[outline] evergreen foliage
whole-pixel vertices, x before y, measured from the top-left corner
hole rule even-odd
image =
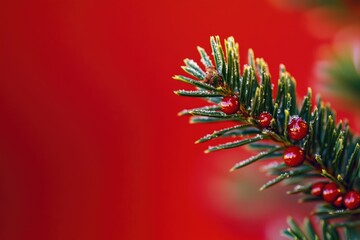
[[[360,222],[359,214],[360,208],[350,210],[345,207],[337,207],[330,203],[324,202],[321,197],[311,195],[311,184],[321,181],[336,183],[342,195],[351,190],[360,191],[360,166],[359,161],[360,139],[352,133],[347,122],[337,121],[335,111],[318,97],[314,106],[310,87],[307,94],[299,104],[296,92],[296,81],[286,70],[284,65],[280,65],[280,76],[278,82],[277,93],[275,97],[267,64],[262,58],[255,58],[253,51],[249,49],[247,63],[240,69],[238,45],[231,36],[222,45],[219,37],[211,37],[210,41],[214,63],[203,48],[198,47],[204,70],[193,60],[185,59],[182,69],[192,77],[179,75],[173,76],[175,80],[181,81],[196,87],[189,90],[177,90],[176,94],[181,96],[202,98],[209,104],[203,107],[181,111],[178,115],[190,115],[190,123],[202,123],[226,121],[234,122],[234,126],[223,129],[217,130],[199,139],[195,143],[204,143],[219,138],[237,138],[228,142],[209,147],[206,152],[217,151],[244,146],[248,146],[259,151],[259,153],[234,165],[230,171],[237,170],[255,162],[282,156],[286,148],[293,146],[299,147],[303,150],[305,158],[304,163],[296,167],[290,167],[281,161],[277,164],[272,164],[266,167],[267,172],[275,177],[262,186],[261,191],[281,182],[292,185],[293,189],[287,194],[300,194],[300,202],[315,201],[319,202],[312,214],[318,217],[321,222],[321,228],[315,228],[307,218],[302,228],[295,221],[289,218],[289,228],[282,233],[291,239],[340,239],[342,235],[347,239],[358,239],[353,236],[360,236],[359,226]],[[294,140],[288,137],[288,125],[293,117],[301,117],[308,125],[308,132],[302,140]],[[221,109],[221,100],[227,96],[236,96],[240,104],[239,110],[233,114],[226,114]],[[259,123],[258,116],[265,112],[270,113],[272,117],[269,127],[262,127]]]
[[[360,46],[347,46],[344,44],[344,48],[340,51],[334,51],[321,69],[325,74],[326,80],[323,86],[329,88],[333,94],[337,95],[342,98],[350,100],[356,104],[359,102],[360,84],[359,54],[357,48]]]

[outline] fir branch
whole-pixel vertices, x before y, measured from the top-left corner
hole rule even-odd
[[[324,203],[316,207],[314,214],[322,219],[323,239],[339,239],[337,228],[342,227],[344,235],[351,234],[355,231],[351,224],[359,221],[360,211],[360,193],[358,203],[352,205],[346,204],[346,193],[356,194],[360,189],[360,178],[359,147],[360,139],[352,133],[347,122],[337,122],[335,111],[318,96],[316,105],[312,106],[312,91],[310,89],[300,105],[296,92],[296,81],[286,70],[285,65],[280,65],[280,76],[278,82],[277,96],[273,97],[273,89],[267,63],[261,58],[256,58],[252,49],[248,50],[248,63],[244,65],[242,73],[240,71],[238,45],[231,36],[224,43],[225,49],[221,44],[219,37],[210,37],[210,43],[215,63],[215,67],[203,47],[197,47],[205,70],[201,69],[197,63],[186,58],[183,70],[196,79],[178,75],[173,78],[198,88],[195,90],[179,90],[174,92],[180,96],[197,97],[202,98],[213,105],[182,111],[179,115],[191,115],[190,123],[211,123],[223,121],[237,122],[234,126],[219,130],[200,138],[196,143],[202,143],[221,137],[233,136],[242,138],[233,141],[209,147],[205,152],[211,152],[244,146],[248,146],[263,151],[232,166],[231,171],[241,168],[260,160],[277,157],[282,154],[284,162],[267,166],[266,171],[275,177],[263,185],[260,190],[268,188],[280,182],[298,185],[288,194],[301,194],[300,202],[319,201]],[[289,220],[290,227],[283,232],[287,236],[296,239],[322,239],[315,232],[310,222],[306,219],[305,224],[306,231],[302,230],[293,220]],[[313,195],[312,190],[313,183],[322,178],[322,182],[335,184],[337,188],[335,192],[340,199],[338,204],[333,200],[329,203],[324,202],[326,196]],[[338,219],[336,223],[332,222],[333,217]]]

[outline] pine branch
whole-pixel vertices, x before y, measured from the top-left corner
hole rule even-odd
[[[266,62],[260,58],[255,58],[252,50],[248,50],[248,63],[244,65],[242,74],[240,68],[238,46],[232,37],[225,40],[223,49],[219,37],[210,37],[210,43],[215,66],[204,48],[198,47],[204,70],[194,61],[189,59],[184,60],[186,66],[181,67],[193,78],[178,75],[173,78],[195,87],[194,89],[174,91],[181,96],[202,98],[210,104],[204,107],[187,110],[183,110],[179,115],[191,115],[190,123],[204,123],[226,121],[236,122],[234,126],[216,131],[199,139],[196,143],[204,143],[218,138],[235,137],[236,140],[209,147],[206,152],[220,151],[225,149],[246,146],[261,150],[258,154],[233,165],[231,172],[260,160],[282,156],[284,162],[267,166],[266,171],[275,178],[262,186],[261,190],[268,188],[280,182],[297,186],[288,194],[301,194],[300,202],[315,201],[321,201],[321,205],[317,206],[313,214],[323,220],[323,239],[339,239],[336,229],[341,227],[345,235],[352,234],[355,228],[351,226],[360,221],[360,196],[358,192],[360,187],[359,138],[352,133],[347,122],[337,122],[335,111],[318,97],[316,106],[312,106],[312,92],[310,88],[301,105],[297,102],[296,81],[286,70],[284,65],[280,65],[280,75],[276,97],[273,97],[273,88],[271,82],[271,77]],[[291,220],[289,229],[285,230],[284,234],[295,239],[307,239],[297,225]],[[307,222],[310,239],[320,239],[312,230]],[[336,222],[331,221],[336,218]]]

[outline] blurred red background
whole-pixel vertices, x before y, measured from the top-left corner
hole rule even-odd
[[[189,99],[176,97],[172,91],[187,86],[171,79],[172,75],[181,73],[182,59],[189,57],[198,60],[196,45],[208,48],[209,35],[219,35],[223,38],[233,35],[240,44],[241,56],[245,60],[247,48],[253,48],[257,56],[264,57],[269,63],[275,82],[279,64],[283,62],[298,81],[299,93],[304,94],[311,79],[316,49],[321,41],[310,36],[300,12],[279,10],[265,0],[257,1],[193,1],[187,0],[171,2],[162,0],[148,1],[39,1],[14,1],[4,0],[0,8],[1,30],[0,49],[0,239],[7,239],[252,239],[269,239],[269,225],[285,224],[285,217],[290,211],[280,206],[270,211],[266,202],[246,196],[237,197],[231,193],[241,185],[238,179],[245,178],[245,183],[252,182],[254,190],[261,185],[262,180],[256,180],[262,173],[252,174],[257,168],[229,174],[228,170],[235,162],[243,158],[242,151],[236,150],[223,154],[203,155],[204,145],[197,146],[192,143],[204,134],[217,128],[211,125],[188,125],[187,119],[177,117],[177,111],[202,104]],[[266,199],[271,193],[251,194]],[[277,229],[272,238],[278,239]]]

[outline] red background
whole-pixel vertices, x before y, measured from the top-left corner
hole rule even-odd
[[[288,69],[299,81],[299,93],[305,93],[312,71],[316,49],[320,42],[309,35],[301,13],[277,9],[265,1],[194,1],[190,0],[176,1],[88,1],[4,1],[0,5],[0,111],[0,239],[248,239],[266,239],[266,225],[276,218],[276,213],[283,213],[279,222],[284,222],[288,209],[256,214],[256,206],[242,203],[224,204],[232,197],[220,196],[225,192],[217,180],[235,179],[234,175],[249,174],[248,170],[231,174],[227,171],[234,163],[242,158],[232,152],[229,156],[220,154],[204,155],[205,145],[196,146],[192,142],[217,126],[189,126],[186,118],[177,117],[177,112],[184,108],[199,106],[201,102],[175,96],[172,91],[187,86],[171,79],[172,75],[181,73],[182,59],[189,57],[198,60],[196,45],[208,48],[209,35],[219,35],[224,38],[233,35],[240,44],[241,58],[245,59],[247,48],[252,47],[257,55],[266,58],[276,79],[279,63],[285,63]],[[241,215],[249,206],[254,212]],[[248,219],[249,214],[261,217]]]

